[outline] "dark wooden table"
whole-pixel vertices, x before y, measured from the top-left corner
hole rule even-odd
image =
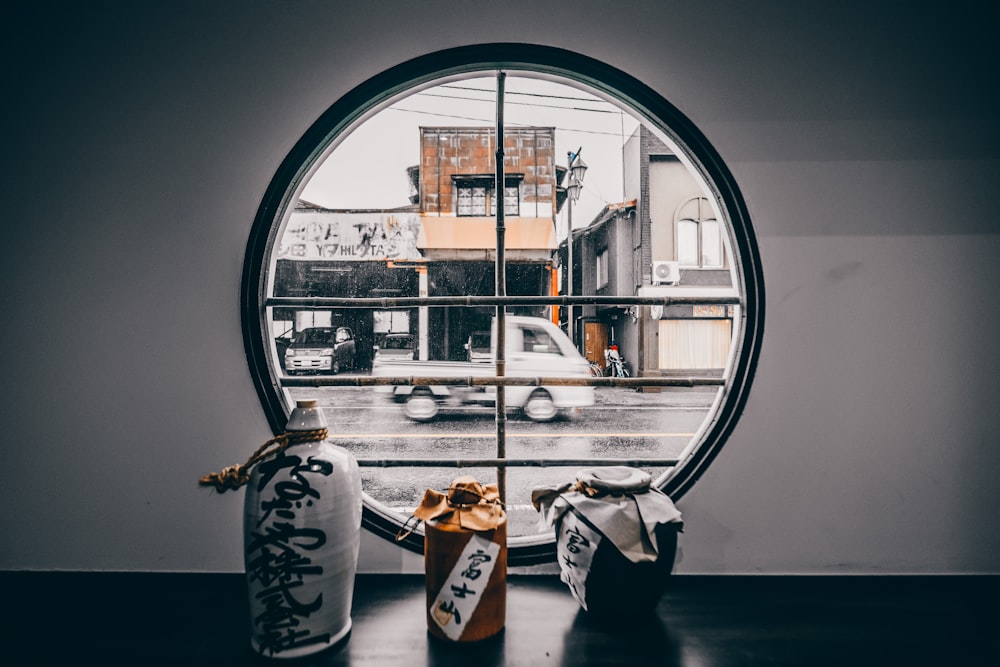
[[[558,578],[549,576],[512,576],[508,578],[506,626],[500,636],[474,644],[451,644],[428,636],[424,612],[425,594],[423,576],[362,575],[357,578],[352,633],[341,645],[309,658],[290,660],[263,659],[251,652],[243,576],[236,574],[168,574],[0,572],[6,621],[1,622],[6,665],[210,665],[218,667],[233,665],[511,665],[696,665],[700,667],[758,665],[1000,665],[998,577],[741,576],[713,577],[675,575],[655,614],[619,628],[596,622],[582,611]]]

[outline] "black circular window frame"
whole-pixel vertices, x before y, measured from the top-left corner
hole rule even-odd
[[[371,78],[336,101],[305,133],[279,167],[264,196],[252,226],[244,260],[241,289],[241,313],[244,344],[253,381],[274,434],[283,432],[288,416],[281,397],[280,383],[271,367],[265,347],[266,324],[263,304],[266,275],[263,266],[277,235],[277,221],[282,218],[309,169],[336,137],[374,108],[408,90],[447,76],[493,72],[500,70],[548,74],[575,81],[612,96],[675,139],[699,167],[728,216],[737,253],[744,295],[744,336],[732,375],[727,397],[698,448],[661,487],[675,502],[683,496],[706,470],[732,432],[745,404],[756,366],[763,329],[764,306],[763,277],[757,244],[746,206],[733,177],[713,147],[691,121],[664,98],[633,77],[602,62],[564,49],[517,43],[493,43],[455,48],[428,54],[403,63]],[[555,541],[510,546],[507,563],[512,566],[533,565],[555,561]],[[401,523],[364,504],[363,527],[394,543]],[[397,544],[417,553],[423,553],[423,536],[416,532]]]

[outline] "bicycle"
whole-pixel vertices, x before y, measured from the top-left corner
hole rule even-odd
[[[616,377],[623,378],[631,376],[628,370],[624,365],[624,361],[619,352],[616,345],[605,350],[605,357],[607,361],[607,368],[606,375],[610,377]]]

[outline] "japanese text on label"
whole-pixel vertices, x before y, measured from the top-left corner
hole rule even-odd
[[[430,610],[431,616],[448,638],[458,640],[479,603],[495,565],[501,545],[474,534],[455,563],[444,585],[432,604]]]
[[[585,610],[587,609],[586,596],[586,582],[590,569],[594,554],[602,538],[600,533],[592,529],[571,510],[562,515],[559,527],[560,533],[557,537],[557,558],[560,568],[562,581],[568,585],[573,595]]]

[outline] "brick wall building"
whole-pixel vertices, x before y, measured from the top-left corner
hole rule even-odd
[[[504,142],[504,193],[496,193],[496,132],[490,127],[424,127],[420,129],[421,161],[415,176],[421,222],[417,246],[427,264],[427,296],[490,295],[495,291],[496,207],[500,201],[504,207],[507,295],[536,295],[556,293],[552,261],[556,247],[555,218],[557,192],[554,127],[505,128]],[[431,308],[426,316],[431,358],[457,359],[465,355],[463,346],[472,331],[489,328],[494,309],[488,308]],[[547,307],[514,309],[520,314],[548,316]]]

